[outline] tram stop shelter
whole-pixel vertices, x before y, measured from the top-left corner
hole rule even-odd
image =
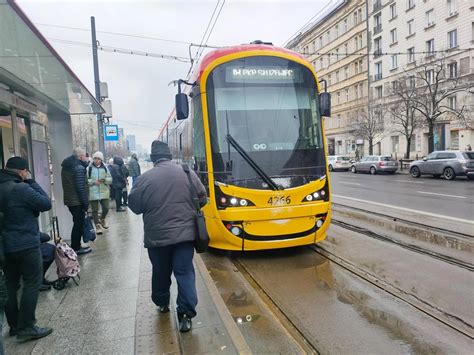
[[[41,230],[48,232],[52,213],[59,217],[62,235],[69,234],[72,219],[62,201],[63,195],[60,176],[62,160],[72,153],[73,145],[71,121],[75,115],[92,115],[105,112],[95,98],[13,0],[0,0],[0,168],[4,168],[7,160],[12,156],[21,156],[28,159],[33,176],[53,200],[53,210],[41,216]]]

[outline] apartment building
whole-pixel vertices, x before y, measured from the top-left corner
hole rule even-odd
[[[426,63],[442,62],[445,69],[440,85],[449,85],[445,78],[459,78],[459,82],[472,87],[474,80],[474,0],[368,0],[369,17],[368,21],[370,62],[369,67],[369,92],[371,104],[381,103],[386,106],[394,103],[394,83],[401,78],[410,79],[415,87],[422,85],[417,75]],[[462,121],[451,114],[442,115],[435,126],[433,138],[435,150],[448,149],[463,149],[469,144],[474,147],[474,120],[473,116],[474,99],[472,94],[460,92],[446,98],[444,105],[455,108],[464,107],[467,120]],[[383,116],[384,132],[379,136],[373,154],[379,153],[402,157],[407,147],[405,136],[396,132],[392,116],[385,110]],[[428,127],[418,128],[411,137],[410,152],[411,158],[428,154]]]
[[[368,101],[368,80],[367,41],[366,2],[362,0],[341,0],[328,10],[318,19],[303,29],[301,33],[291,40],[286,47],[303,54],[313,65],[320,80],[325,79],[328,85],[328,90],[332,95],[332,116],[325,119],[325,129],[329,154],[345,154],[354,156],[358,152],[364,152],[364,139],[358,136],[354,129],[354,124],[367,109]]]

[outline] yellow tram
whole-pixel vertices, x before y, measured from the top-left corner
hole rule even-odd
[[[179,92],[176,98],[176,108],[159,134],[159,139],[167,142],[177,162],[192,166],[208,190],[209,202],[203,209],[210,237],[210,247],[229,250],[256,250],[282,248],[315,243],[325,239],[331,216],[331,199],[322,116],[330,115],[330,97],[328,93],[321,93],[316,74],[310,63],[297,53],[260,42],[215,50],[204,57],[193,82],[179,81]],[[191,112],[188,120],[188,96],[191,100]],[[181,93],[181,86],[186,86],[187,93]]]

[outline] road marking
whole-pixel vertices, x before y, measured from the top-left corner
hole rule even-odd
[[[360,186],[361,184],[360,183],[356,183],[344,182],[340,182],[341,184],[354,185]]]
[[[421,191],[417,191],[418,193],[425,194],[441,196],[446,197],[451,197],[465,199],[468,197],[463,196],[451,195],[443,194],[428,192]]]
[[[441,215],[433,213],[417,210],[410,209],[402,207],[380,203],[370,201],[361,199],[343,196],[342,195],[332,194],[333,197],[356,201],[370,204],[385,207],[394,209],[407,212],[411,212],[428,216],[433,217],[465,223],[474,226],[474,221],[453,217]]]
[[[392,180],[394,181],[407,183],[422,184],[426,184],[423,182],[414,181],[398,180]]]

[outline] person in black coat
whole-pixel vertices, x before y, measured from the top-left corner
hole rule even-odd
[[[10,329],[10,335],[17,335],[17,340],[21,342],[41,338],[52,333],[52,328],[41,328],[37,326],[35,314],[39,293],[43,278],[42,271],[42,260],[40,248],[40,233],[37,218],[41,212],[50,210],[52,206],[49,197],[44,191],[33,179],[29,178],[28,162],[20,157],[12,157],[7,162],[5,170],[0,171],[0,198],[4,218],[2,230],[2,234],[5,257],[5,264],[4,268],[8,298],[5,308],[5,312]],[[23,286],[19,305],[17,293],[20,289],[20,281]]]
[[[128,171],[125,171],[124,166],[124,162],[122,158],[118,157],[113,157],[113,165],[109,166],[110,173],[112,176],[112,185],[114,189],[114,195],[116,203],[116,211],[121,212],[126,211],[122,206],[123,190],[126,189],[127,184],[126,175]],[[125,196],[125,205],[127,202]]]

